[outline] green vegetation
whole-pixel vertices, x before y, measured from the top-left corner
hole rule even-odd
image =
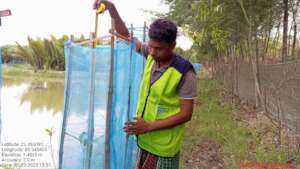
[[[7,45],[2,47],[2,55],[4,63],[8,63],[12,61],[18,61],[25,62],[31,65],[35,71],[45,70],[49,70],[62,71],[65,69],[64,54],[64,43],[70,39],[65,35],[60,38],[55,38],[57,37],[52,36],[48,39],[44,38],[44,39],[39,38],[35,39],[28,37],[28,45],[22,45],[17,42],[16,41],[16,45]],[[79,38],[74,38],[74,40],[79,41],[84,39],[84,35]]]
[[[191,38],[193,42],[191,49],[185,51],[176,49],[190,60],[205,63],[213,79],[217,79],[227,84],[227,96],[234,101],[236,96],[242,96],[239,88],[242,80],[238,77],[246,75],[240,68],[245,64],[251,67],[247,72],[247,77],[253,79],[254,96],[251,100],[255,103],[253,112],[261,112],[266,115],[265,95],[271,85],[263,83],[262,67],[259,65],[283,63],[300,59],[299,30],[299,0],[203,0],[199,1],[189,0],[164,0],[171,10],[166,14],[158,14],[174,21],[183,29],[183,33]],[[209,139],[221,145],[224,152],[223,156],[226,168],[231,169],[239,168],[239,162],[285,162],[290,158],[299,160],[299,140],[291,142],[284,141],[285,138],[296,137],[296,133],[291,132],[282,134],[282,126],[289,122],[284,121],[280,118],[273,120],[273,125],[269,124],[270,119],[266,118],[256,126],[250,126],[251,119],[243,119],[239,105],[232,105],[223,99],[223,90],[215,81],[200,81],[199,104],[197,105],[193,120],[188,127],[187,138],[184,150],[187,154],[197,147],[196,143],[200,144],[204,140]],[[287,80],[271,83],[280,86],[293,78],[296,69],[286,63],[286,67],[280,71],[286,73]],[[287,106],[279,102],[273,105]],[[271,91],[271,97],[276,96],[275,92]],[[297,115],[290,116],[296,119]],[[289,85],[287,88],[294,90]],[[284,112],[286,116],[289,112]],[[276,111],[271,113],[276,114]]]
[[[57,39],[53,36],[51,36],[51,40],[45,39],[41,39],[39,38],[35,40],[29,37],[28,38],[28,46],[23,46],[18,43],[17,44],[17,53],[25,58],[35,69],[40,70],[64,70],[64,54],[63,50],[64,42],[68,40],[68,39],[67,35],[59,39]]]
[[[2,46],[1,49],[2,62],[5,63],[7,63],[15,61],[21,61],[25,62],[25,58],[19,55],[17,51],[17,49],[15,45],[4,45],[6,46]]]
[[[64,81],[64,71],[60,71],[42,70],[35,70],[31,65],[27,64],[16,64],[12,65],[4,65],[3,68],[3,77],[6,78],[17,78],[30,79],[49,80],[60,81]]]
[[[193,116],[192,121],[187,124],[185,139],[182,155],[190,157],[190,153],[196,150],[198,145],[205,141],[206,139],[221,145],[222,149],[223,159],[225,164],[225,168],[232,169],[236,169],[240,168],[240,162],[285,162],[288,160],[286,147],[277,148],[268,142],[269,136],[263,132],[259,132],[261,128],[266,128],[269,133],[273,133],[273,129],[271,124],[256,122],[257,124],[253,126],[248,124],[237,112],[241,112],[239,105],[234,105],[230,104],[230,101],[226,101],[224,97],[226,94],[221,86],[217,81],[207,80],[200,80],[198,88],[198,97]],[[300,154],[298,154],[297,160],[300,161]]]
[[[278,60],[286,61],[299,55],[299,48],[297,36],[297,23],[299,19],[298,15],[300,0],[225,0],[203,0],[199,1],[189,0],[163,0],[170,8],[170,12],[165,14],[159,14],[157,15],[167,17],[175,21],[183,29],[183,33],[188,36],[193,40],[193,45],[191,49],[185,52],[190,53],[189,57],[196,57],[199,62],[210,61],[226,57],[233,56],[244,58],[248,58],[256,56],[258,60],[263,61],[276,58]],[[289,22],[292,24],[287,24]]]

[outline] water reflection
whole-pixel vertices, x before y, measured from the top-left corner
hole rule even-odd
[[[19,88],[23,86],[22,91],[23,91],[21,97],[19,98],[21,106],[23,104],[29,103],[30,105],[30,112],[43,112],[44,109],[46,112],[50,112],[54,115],[61,112],[62,110],[64,95],[63,90],[64,92],[63,82],[40,81],[28,81],[24,82],[24,80],[18,79],[10,79],[6,78],[8,79],[4,79],[4,83],[3,85],[4,91],[6,87],[7,89],[12,88]],[[5,100],[5,95],[4,98]]]
[[[5,78],[4,77],[1,95],[1,105],[2,131],[0,139],[1,143],[27,143],[38,142],[48,146],[50,150],[50,146],[53,150],[55,159],[57,159],[59,140],[59,134],[60,134],[62,110],[64,92],[63,82],[38,81],[38,80],[31,81],[19,79]],[[47,151],[40,160],[46,162],[50,162],[53,169],[54,168],[51,157],[51,152]],[[46,129],[53,129],[54,132],[52,136],[52,145],[50,145],[49,135],[46,131]]]

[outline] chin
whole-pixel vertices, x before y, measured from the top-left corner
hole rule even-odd
[[[152,58],[156,61],[161,61],[161,58],[157,57],[152,56],[154,57]]]

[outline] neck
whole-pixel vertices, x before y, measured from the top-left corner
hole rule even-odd
[[[169,66],[172,62],[174,57],[174,54],[173,54],[168,58],[170,59],[159,61],[158,62],[159,69],[160,68]]]

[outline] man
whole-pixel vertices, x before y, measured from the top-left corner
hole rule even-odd
[[[196,97],[196,76],[192,66],[189,62],[185,60],[178,54],[174,53],[174,49],[176,45],[177,27],[173,22],[165,19],[156,19],[150,26],[148,35],[150,39],[148,43],[144,44],[137,40],[135,42],[137,51],[143,55],[147,59],[140,91],[135,121],[125,123],[124,131],[129,134],[137,136],[137,143],[140,149],[136,169],[179,169],[179,154],[184,132],[184,123],[191,120],[193,109],[193,102]],[[129,38],[129,32],[112,2],[105,0],[96,0],[94,4],[94,10],[103,3],[113,19],[117,33],[125,37]]]

